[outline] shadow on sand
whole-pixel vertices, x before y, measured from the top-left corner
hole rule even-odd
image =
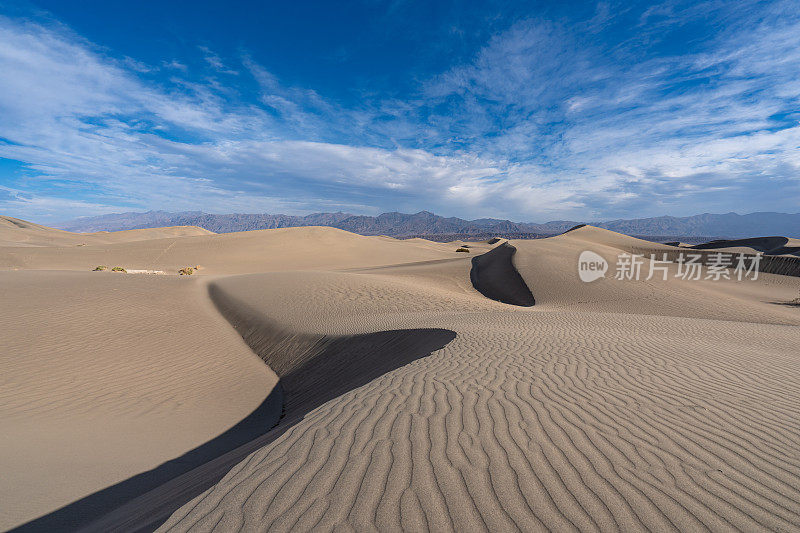
[[[513,256],[516,252],[516,248],[507,243],[503,243],[486,253],[472,258],[472,268],[470,274],[471,281],[475,289],[488,298],[507,304],[529,307],[535,305],[535,299],[529,288],[513,264]]]
[[[152,531],[165,521],[174,511],[213,485],[246,456],[276,439],[315,408],[382,375],[441,349],[457,336],[453,331],[442,329],[406,329],[337,337],[301,334],[276,328],[262,315],[230,297],[212,284],[208,290],[217,307],[251,347],[280,377],[279,383],[257,409],[225,433],[173,460],[88,496],[11,531],[19,532],[84,531]]]

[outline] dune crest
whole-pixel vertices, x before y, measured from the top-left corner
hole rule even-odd
[[[280,378],[279,384],[283,395],[283,415],[291,419],[300,416],[331,399],[363,385],[393,370],[442,348],[456,336],[454,332],[437,328],[425,329],[390,330],[350,335],[327,335],[295,332],[278,326],[262,313],[255,310],[225,289],[225,284],[212,283],[209,287],[210,298],[250,347]]]

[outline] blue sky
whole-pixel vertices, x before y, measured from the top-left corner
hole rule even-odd
[[[246,3],[240,2],[9,2],[0,5],[0,213],[43,222],[113,212],[161,209],[172,211],[303,213],[340,210],[364,214],[427,210],[468,219],[489,216],[524,221],[607,219],[709,212],[797,211],[800,200],[800,14],[796,0],[745,2],[425,2],[365,0],[361,2]]]

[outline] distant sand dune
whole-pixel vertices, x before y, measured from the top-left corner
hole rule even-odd
[[[203,228],[192,226],[182,226],[162,228],[151,228],[113,232],[81,233],[73,233],[48,227],[9,217],[0,216],[0,246],[64,247],[121,243],[175,237],[206,235],[213,235],[214,233]]]
[[[800,239],[791,239],[784,237],[761,237],[759,238],[728,240],[719,240],[692,246],[690,247],[694,249],[705,250],[714,249],[749,248],[753,252],[759,252],[769,255],[791,255],[800,256]]]
[[[406,242],[384,237],[366,237],[327,227],[303,227],[235,233],[160,238],[65,247],[3,247],[0,241],[0,269],[89,270],[98,265],[121,266],[127,268],[161,270],[173,273],[186,266],[203,265],[204,274],[241,274],[280,270],[334,269],[385,265],[398,263],[440,259],[455,256],[455,248],[450,245],[426,241]],[[107,240],[114,241],[116,233],[110,233]]]

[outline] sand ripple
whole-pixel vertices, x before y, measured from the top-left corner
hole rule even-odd
[[[738,322],[602,313],[493,311],[404,316],[394,326],[412,327],[417,321],[456,332],[457,337],[443,348],[321,405],[285,433],[232,469],[221,482],[176,512],[161,529],[174,531],[297,530],[348,528],[359,530],[794,530],[800,526],[800,374],[796,364],[796,327]],[[312,285],[314,274],[306,274],[293,285],[269,291],[290,291],[300,302],[314,300],[302,287]]]

